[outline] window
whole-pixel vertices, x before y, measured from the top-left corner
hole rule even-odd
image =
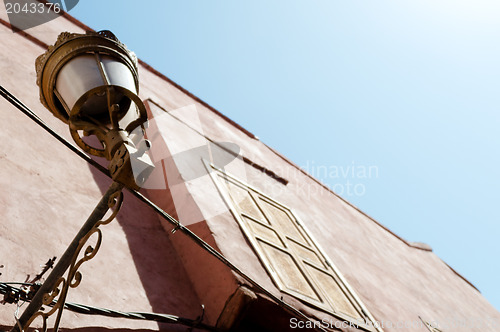
[[[215,172],[211,172],[218,187],[243,231],[274,282],[280,290],[322,309],[335,314],[341,318],[358,323],[366,321],[366,312],[354,297],[338,272],[313,240],[303,225],[290,209],[277,202],[265,195],[221,171],[212,167]]]

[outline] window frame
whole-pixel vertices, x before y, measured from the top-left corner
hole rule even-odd
[[[427,321],[426,321],[420,316],[419,315],[420,320],[424,323],[425,327],[431,332],[444,332],[443,330],[437,327],[433,327],[432,324]]]
[[[257,257],[279,291],[299,299],[306,304],[323,311],[343,321],[350,322],[367,331],[383,331],[375,322],[373,317],[336,266],[321,247],[318,242],[304,224],[295,211],[252,186],[242,181],[207,161],[203,160],[208,171],[219,192],[245,237],[250,243],[253,250],[257,253]],[[326,267],[320,266],[313,262],[309,263],[292,248],[287,246],[280,247],[252,231],[243,217],[250,219],[262,226],[270,229],[276,233],[282,243],[295,242],[299,245],[303,245],[284,234],[279,225],[269,226],[248,214],[239,212],[236,203],[231,196],[228,188],[224,188],[223,180],[231,182],[246,191],[265,218],[269,219],[262,206],[258,203],[260,198],[266,203],[274,206],[286,213],[295,224],[296,228],[309,243],[312,248],[305,248],[314,252],[322,261]],[[304,275],[312,290],[317,293],[319,301],[314,299],[299,291],[291,289],[282,282],[279,273],[274,269],[272,261],[256,240],[261,241],[274,248],[285,252],[293,259],[300,272]],[[353,317],[348,314],[335,310],[335,304],[331,302],[327,293],[313,275],[306,270],[304,264],[308,264],[313,268],[321,268],[322,272],[332,277],[337,283],[340,289],[360,317]]]

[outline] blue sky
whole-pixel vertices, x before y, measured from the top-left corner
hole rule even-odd
[[[110,29],[146,62],[258,136],[262,141],[281,152],[299,165],[318,175],[323,182],[393,231],[408,240],[428,243],[440,257],[474,284],[496,308],[500,309],[500,294],[498,284],[500,247],[499,176],[500,105],[500,2],[496,0],[430,0],[408,1],[363,0],[349,1],[168,1],[82,0],[70,13],[93,29]],[[376,167],[377,171],[370,176],[338,176],[320,171],[353,167]],[[348,192],[348,184],[357,185],[357,192]]]

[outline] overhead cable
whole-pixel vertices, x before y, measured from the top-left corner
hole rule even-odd
[[[140,320],[153,321],[161,323],[176,324],[209,331],[217,331],[217,328],[203,323],[201,323],[201,319],[194,319],[196,320],[180,317],[175,315],[143,312],[127,312],[81,304],[72,303],[66,302],[64,306],[65,309],[73,312],[88,315],[96,315],[108,317],[129,319],[136,320]],[[8,283],[0,282],[0,294],[7,294],[13,291],[18,293],[22,293],[21,289],[11,286],[11,285],[19,283],[10,282]],[[57,301],[52,301],[51,306],[57,305]]]

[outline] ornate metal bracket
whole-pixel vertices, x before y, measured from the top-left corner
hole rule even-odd
[[[70,253],[69,269],[66,277],[61,276],[68,267],[68,265],[60,267],[56,266],[53,271],[56,276],[51,278],[57,281],[51,285],[38,291],[43,293],[35,295],[41,298],[41,302],[36,305],[35,297],[18,321],[12,331],[25,331],[37,318],[41,317],[43,324],[43,332],[47,332],[48,318],[54,314],[57,313],[53,331],[57,332],[58,330],[67,295],[70,288],[75,288],[79,286],[82,280],[82,274],[79,270],[82,264],[94,258],[100,248],[102,240],[102,233],[100,226],[108,224],[115,218],[121,207],[123,202],[122,185],[115,182],[109,189],[103,198],[107,198],[107,205],[99,206],[103,203],[102,199],[95,211],[100,215],[97,219],[91,220],[94,215],[94,212],[84,226],[90,223],[92,226],[90,229],[74,239],[77,243],[76,249]],[[108,209],[114,209],[109,218],[103,219],[104,215]],[[97,238],[94,246],[87,243],[95,234]],[[47,312],[43,310],[42,305],[48,306],[53,304],[53,307]],[[50,284],[51,274],[45,283]],[[29,310],[33,304],[34,309]],[[79,234],[84,230],[83,226]],[[79,255],[83,252],[83,256]]]

